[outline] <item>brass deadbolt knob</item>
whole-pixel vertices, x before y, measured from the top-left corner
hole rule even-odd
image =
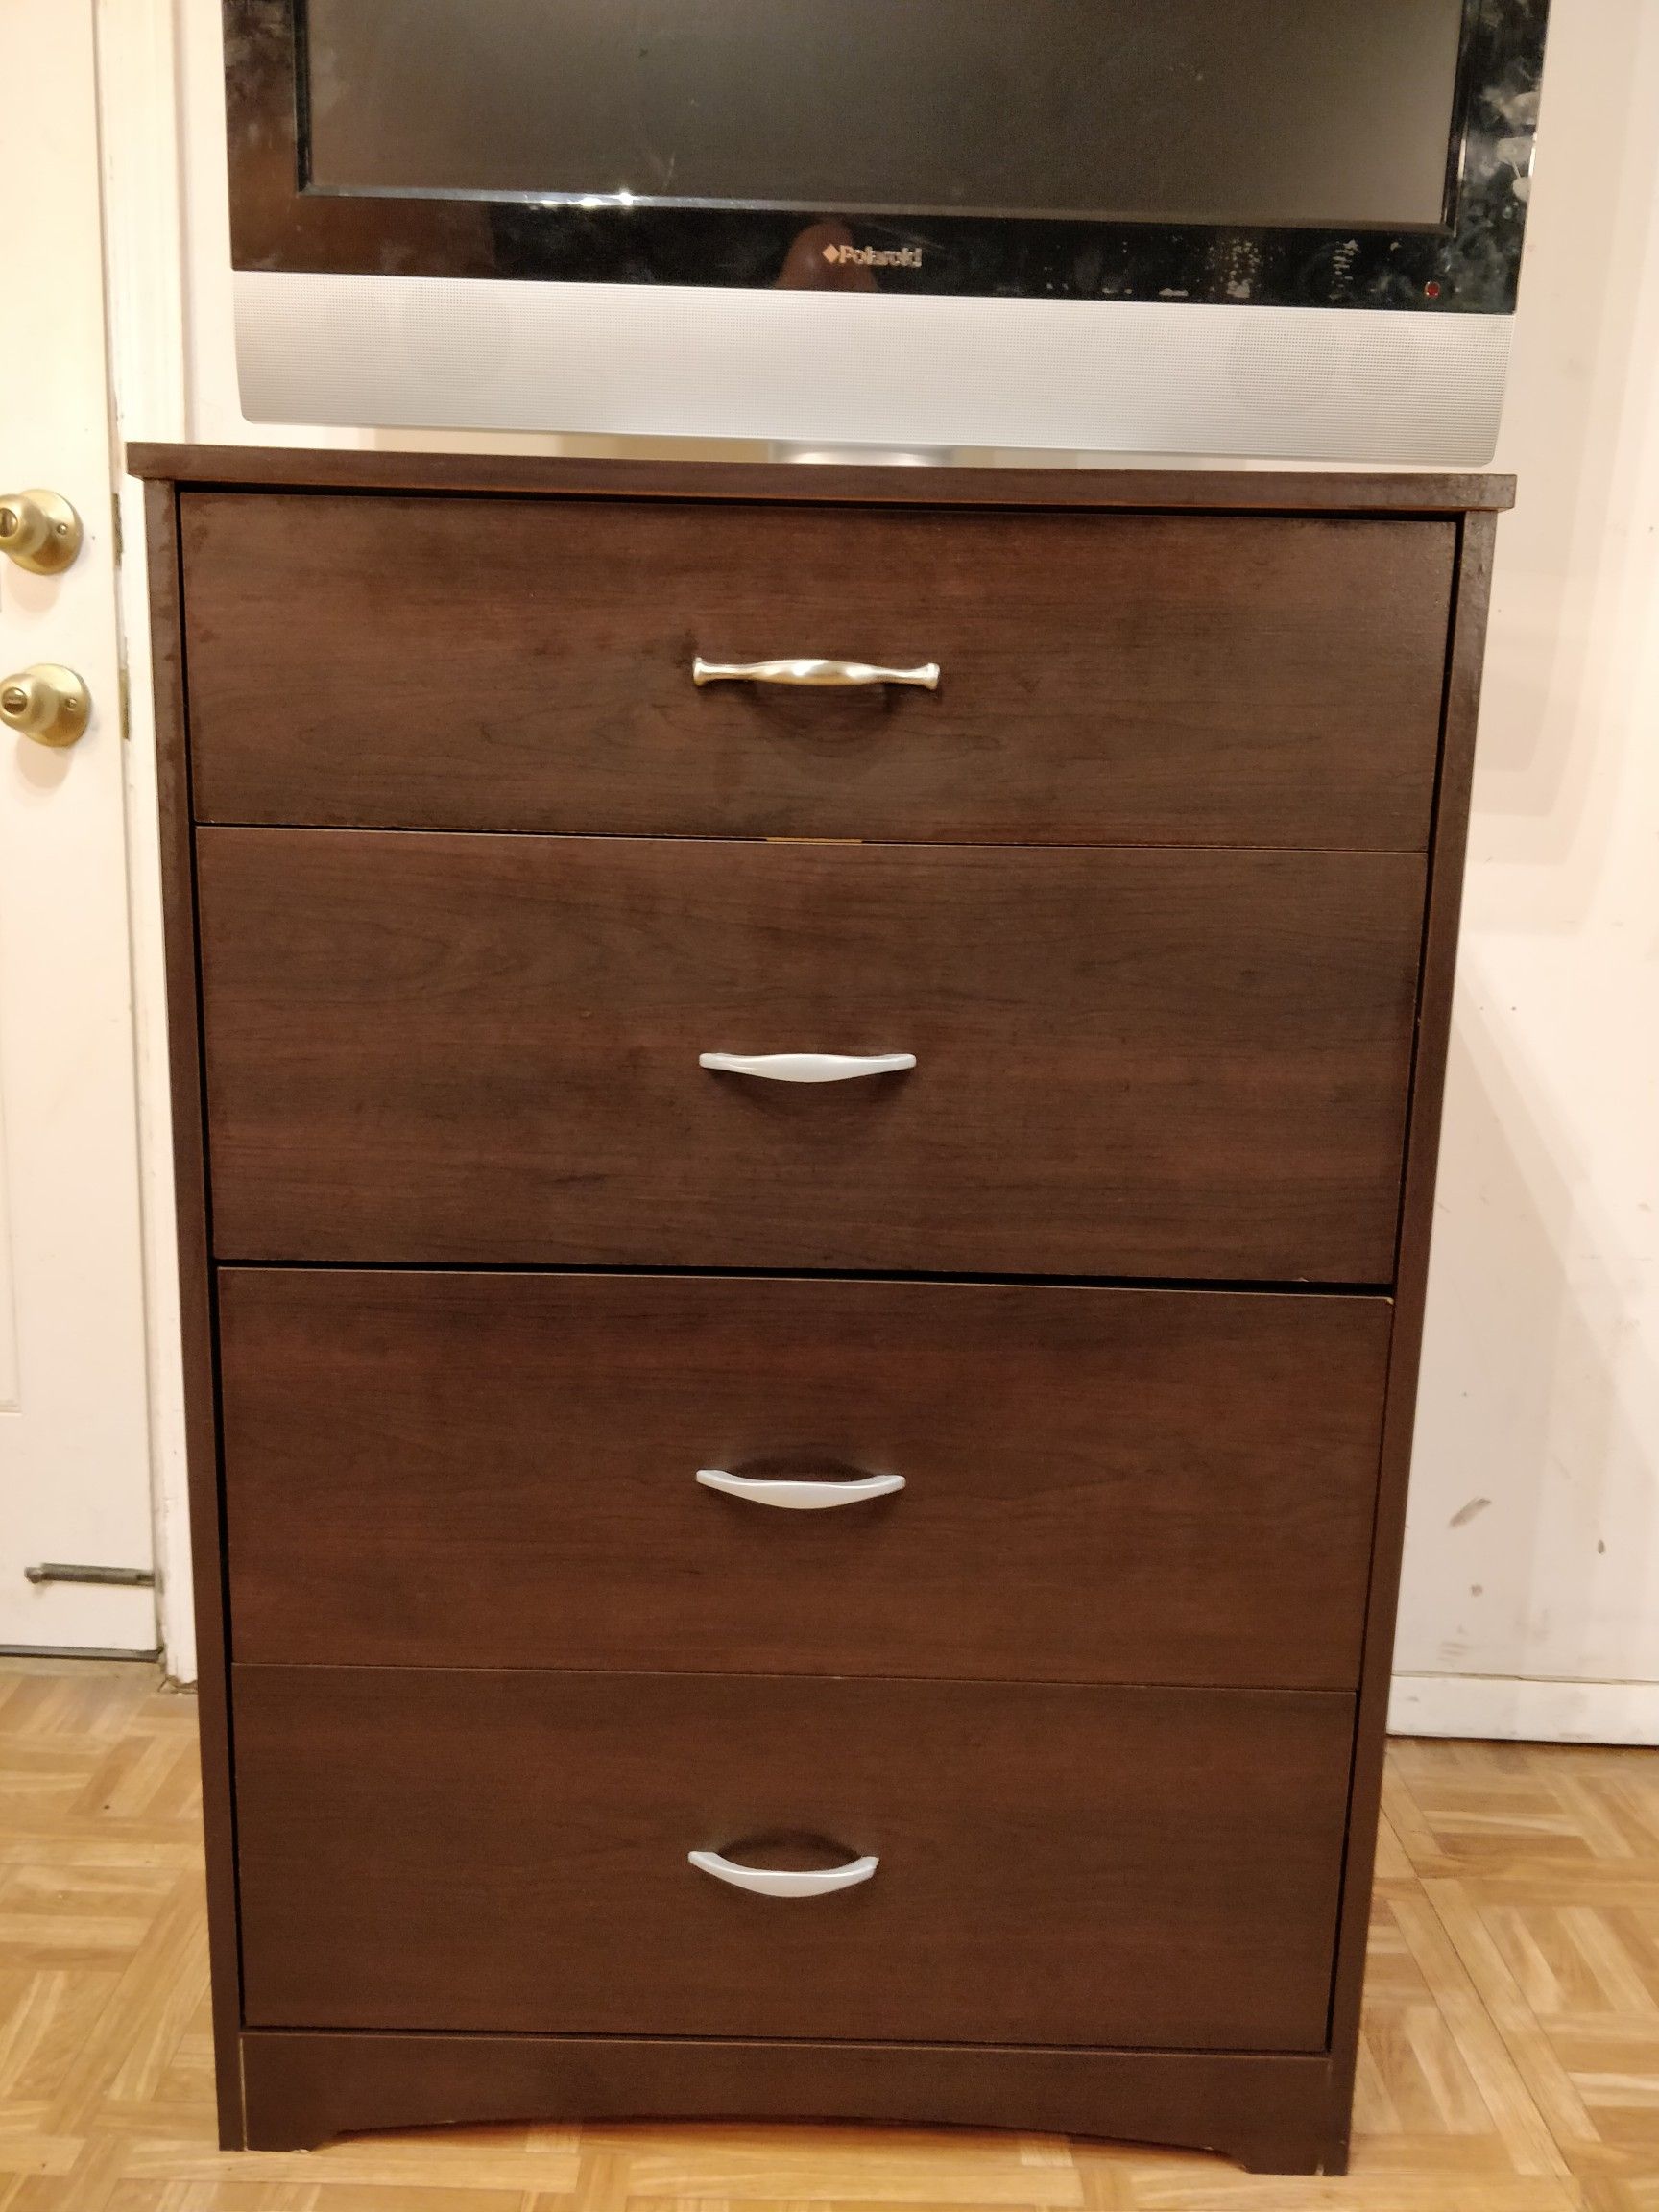
[[[0,722],[41,744],[57,748],[72,746],[85,733],[92,706],[86,685],[75,671],[57,664],[40,664],[0,679]]]
[[[83,543],[83,526],[75,508],[60,494],[46,490],[36,490],[0,494],[0,550],[21,567],[36,574],[55,574],[72,565]]]

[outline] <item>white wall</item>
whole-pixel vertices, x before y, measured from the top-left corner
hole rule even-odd
[[[1457,1732],[1579,1735],[1659,1742],[1659,8],[1650,0],[1555,0],[1514,374],[1499,464],[1520,476],[1520,505],[1501,525],[1397,1664],[1395,1724]]]
[[[1659,1742],[1659,0],[1556,0],[1521,323],[1501,466],[1521,476],[1521,506],[1502,525],[1399,1647],[1395,1725],[1452,1732],[1600,1736]],[[252,428],[239,417],[230,343],[217,0],[178,0],[183,33],[189,435],[200,439],[365,443],[366,434]],[[532,447],[556,441],[480,439],[469,444]]]

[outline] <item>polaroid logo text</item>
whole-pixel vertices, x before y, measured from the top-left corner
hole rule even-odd
[[[831,244],[823,249],[823,258],[830,264],[875,268],[921,269],[922,265],[921,248],[911,247],[886,250],[837,244]]]

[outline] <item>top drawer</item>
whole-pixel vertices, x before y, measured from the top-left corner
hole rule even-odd
[[[1417,850],[1426,846],[1435,765],[1456,526],[1448,520],[916,510],[701,502],[191,493],[181,499],[195,809],[209,822],[612,833],[1197,844]],[[790,689],[691,680],[696,656],[724,663],[833,655],[883,666],[941,665],[939,688]]]

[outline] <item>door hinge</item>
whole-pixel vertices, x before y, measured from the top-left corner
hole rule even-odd
[[[155,1588],[155,1573],[144,1569],[48,1562],[25,1568],[25,1577],[32,1584],[65,1583],[141,1588]]]
[[[113,528],[112,533],[115,564],[118,567],[124,559],[124,537],[120,496],[118,492],[111,493]]]

